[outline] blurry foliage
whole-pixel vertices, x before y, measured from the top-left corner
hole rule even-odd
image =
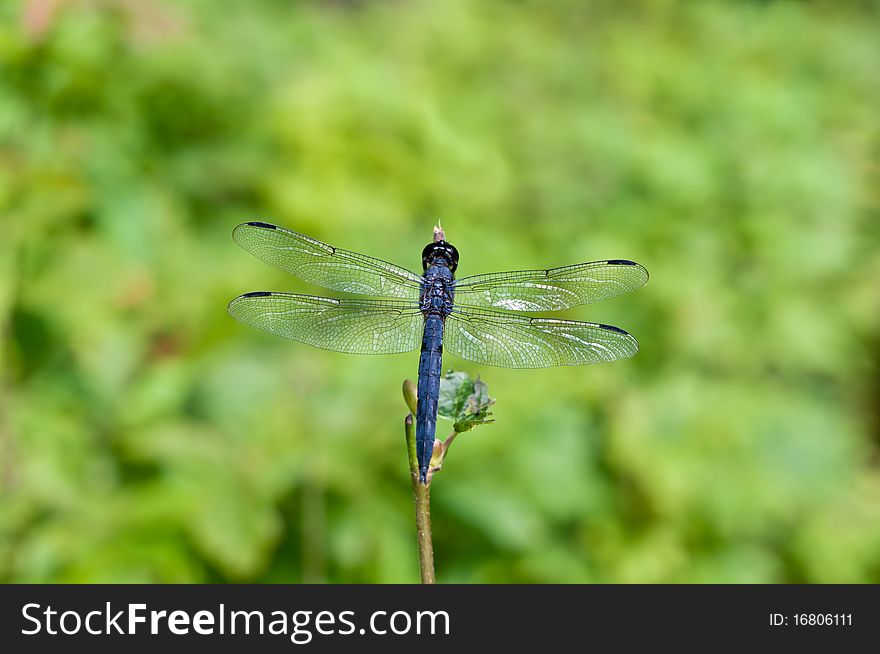
[[[880,208],[880,8],[876,2],[689,2],[377,1],[371,2],[16,0],[0,3],[0,493],[0,579],[7,581],[313,581],[386,582],[418,579],[398,382],[416,371],[417,355],[364,358],[319,351],[248,330],[226,316],[225,304],[240,292],[264,289],[314,291],[236,249],[229,232],[238,221],[264,219],[413,268],[438,216],[461,253],[460,275],[626,256],[647,265],[653,280],[640,292],[565,315],[617,324],[638,336],[643,350],[632,360],[587,368],[522,371],[483,369],[448,357],[444,364],[484,376],[497,400],[494,424],[462,439],[434,487],[433,519],[440,582],[880,582],[880,471],[878,467]]]

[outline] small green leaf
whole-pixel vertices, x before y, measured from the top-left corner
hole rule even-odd
[[[477,425],[493,421],[487,417],[491,415],[489,409],[495,400],[488,396],[488,389],[485,383],[478,378],[474,381],[467,373],[450,371],[441,380],[438,415],[454,421],[454,432],[459,433],[471,430]]]
[[[412,414],[416,414],[417,410],[417,386],[412,380],[406,379],[403,384],[403,392],[404,398]]]
[[[473,391],[473,383],[467,373],[450,371],[441,378],[438,408],[438,415],[445,418],[456,420],[460,410],[464,407],[467,398]]]
[[[441,440],[435,439],[432,450],[432,456],[430,461],[429,468],[439,468],[445,456],[445,451]]]

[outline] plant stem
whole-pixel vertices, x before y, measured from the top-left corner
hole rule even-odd
[[[405,420],[405,428],[406,440],[413,491],[413,497],[415,509],[421,578],[422,584],[435,584],[435,576],[430,515],[430,485],[419,483],[419,470],[416,451],[414,423],[412,414],[408,414]]]

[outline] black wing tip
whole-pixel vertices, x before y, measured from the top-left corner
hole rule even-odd
[[[274,295],[274,292],[262,291],[258,291],[254,292],[248,292],[236,297],[229,302],[227,306],[227,312],[236,317],[235,310],[236,312],[238,306],[243,300],[251,298],[270,297]]]
[[[611,260],[606,260],[605,264],[612,265],[631,266],[635,266],[641,268],[644,273],[646,278],[646,282],[650,278],[650,274],[645,267],[635,261],[623,259],[613,259]]]
[[[255,228],[267,230],[280,230],[281,228],[273,224],[260,221],[250,221],[248,222],[240,223],[233,229],[232,233],[233,239],[241,245],[242,244],[239,240],[242,235],[241,233],[244,228]],[[243,245],[243,247],[248,248]]]
[[[597,324],[598,327],[606,330],[626,335],[631,335],[626,331],[613,325],[601,324]]]
[[[596,325],[600,328],[609,331],[623,335],[629,338],[634,346],[634,350],[629,354],[624,356],[623,358],[628,358],[634,356],[639,351],[640,347],[638,341],[635,336],[620,328],[612,325],[602,324],[597,323]]]
[[[242,224],[248,226],[274,230],[279,228],[273,224],[260,221],[250,221]]]

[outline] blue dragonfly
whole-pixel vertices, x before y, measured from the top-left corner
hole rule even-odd
[[[455,279],[459,258],[458,250],[444,239],[443,230],[435,229],[435,238],[422,252],[423,275],[362,254],[337,248],[296,232],[264,222],[246,222],[234,228],[233,239],[246,250],[271,265],[319,287],[377,299],[341,299],[280,292],[248,292],[231,301],[227,310],[236,320],[280,336],[328,350],[357,354],[386,354],[410,352],[421,346],[417,389],[416,444],[420,482],[426,484],[435,435],[443,351],[479,364],[511,368],[534,368],[588,364],[631,357],[639,350],[636,338],[620,328],[604,324],[529,316],[509,312],[540,312],[561,310],[614,297],[641,287],[649,280],[646,268],[628,259],[610,259],[547,269],[482,274]]]

